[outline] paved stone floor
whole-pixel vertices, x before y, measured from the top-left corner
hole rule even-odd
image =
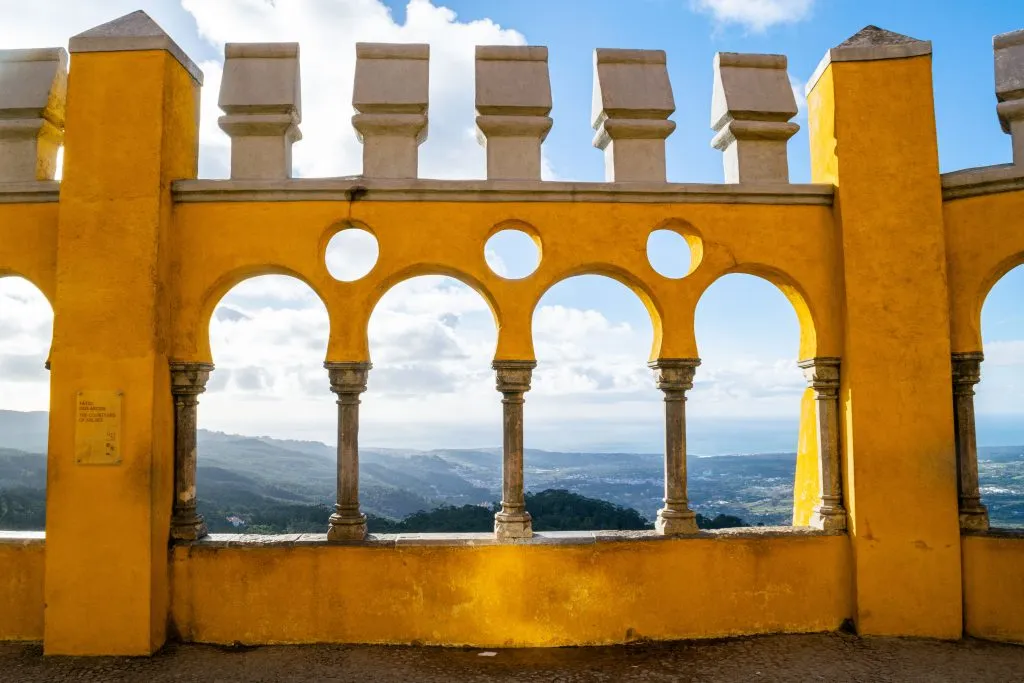
[[[170,681],[406,681],[415,683],[517,681],[539,682],[718,681],[949,681],[1024,682],[1024,647],[974,641],[951,643],[897,639],[863,639],[841,634],[761,637],[722,641],[640,644],[618,647],[515,650],[498,650],[349,646],[294,646],[235,648],[193,645],[172,645],[150,659],[42,657],[40,645],[0,643],[0,681],[143,681],[147,683]]]

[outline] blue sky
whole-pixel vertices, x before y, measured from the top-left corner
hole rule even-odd
[[[941,169],[945,171],[1010,161],[1010,140],[1000,129],[995,112],[991,36],[1024,27],[1024,14],[1010,2],[799,0],[448,0],[179,0],[56,0],[33,4],[0,0],[0,44],[7,48],[65,44],[69,36],[135,9],[144,8],[204,70],[200,163],[201,177],[226,177],[229,142],[214,123],[224,41],[300,41],[302,48],[304,140],[295,147],[296,174],[304,177],[359,173],[360,149],[348,122],[355,41],[431,42],[431,135],[420,151],[422,177],[482,177],[485,155],[473,139],[472,66],[473,44],[522,43],[548,45],[555,123],[543,148],[550,178],[590,181],[603,179],[602,153],[591,146],[592,49],[602,47],[665,49],[677,107],[677,129],[667,142],[668,179],[681,182],[722,182],[722,155],[710,147],[711,61],[716,51],[786,53],[791,81],[799,92],[825,52],[869,23],[932,42]],[[364,405],[364,443],[400,447],[488,446],[500,443],[500,406],[489,367],[496,333],[485,305],[473,292],[455,282],[432,277],[399,285],[381,302],[370,329],[374,367]],[[595,276],[564,281],[545,297],[535,319],[539,366],[527,405],[527,446],[539,448],[657,450],[660,446],[660,397],[645,365],[652,330],[641,303],[621,285]],[[283,278],[263,278],[241,284],[226,297],[210,328],[217,369],[201,410],[201,427],[331,441],[334,409],[322,365],[327,329],[323,306],[305,287]],[[764,281],[737,275],[722,279],[707,292],[697,312],[697,332],[703,360],[689,407],[696,451],[792,450],[802,377],[795,366],[798,334],[794,312],[780,293]],[[981,443],[1024,442],[1024,419],[1004,417],[1024,414],[1024,267],[1000,281],[986,305],[983,322],[987,359],[978,398]],[[0,408],[46,409],[46,376],[39,367],[48,342],[48,310],[37,294],[8,278],[0,281],[0,374],[19,384],[16,391],[0,391]],[[806,129],[789,142],[791,180],[809,180]],[[494,254],[511,271],[528,262],[529,250],[511,249]],[[335,255],[341,260],[373,257],[359,245]]]

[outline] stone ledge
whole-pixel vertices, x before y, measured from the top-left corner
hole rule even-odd
[[[41,531],[8,531],[0,530],[0,545],[45,545],[45,532]]]
[[[999,164],[990,166],[965,169],[941,175],[942,195],[944,201],[1016,191],[1024,190],[1024,166],[1009,164]]]
[[[0,204],[17,203],[43,203],[59,201],[60,181],[44,180],[42,181],[35,181],[0,183]]]
[[[961,535],[967,537],[985,537],[990,538],[1013,539],[1024,541],[1024,528],[991,528],[986,530],[962,530]]]
[[[326,533],[286,534],[275,535],[211,534],[199,540],[179,542],[175,545],[202,548],[228,548],[295,547],[357,547],[384,548],[422,546],[445,547],[472,547],[505,545],[540,546],[573,546],[628,542],[650,542],[700,540],[734,541],[770,538],[801,538],[831,536],[844,536],[846,532],[831,532],[805,527],[743,527],[739,528],[703,531],[691,536],[664,536],[652,530],[630,531],[558,531],[536,532],[532,538],[500,541],[491,533],[434,533],[370,534],[365,541],[341,542],[328,542]]]
[[[370,179],[359,176],[333,178],[260,181],[244,180],[180,180],[173,183],[174,200],[181,203],[208,202],[357,201],[517,202],[692,203],[704,203],[832,206],[834,186],[825,184],[690,184],[653,182],[609,183],[497,180],[440,180],[420,179],[402,180]]]

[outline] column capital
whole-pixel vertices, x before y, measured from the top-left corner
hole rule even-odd
[[[807,359],[798,362],[798,367],[802,368],[805,378],[811,387],[820,395],[826,393],[837,394],[840,383],[840,375],[841,359],[837,357],[816,357]]]
[[[328,370],[331,384],[331,391],[337,394],[347,394],[366,392],[368,372],[372,367],[372,363],[365,361],[326,361],[323,366]]]
[[[665,392],[676,391],[687,391],[692,389],[695,370],[701,363],[700,358],[662,358],[648,362],[648,367],[653,369],[657,388]]]
[[[197,395],[205,392],[210,373],[214,370],[214,364],[205,362],[170,361],[170,365],[172,394],[176,396],[187,395]]]
[[[496,389],[503,394],[512,393],[524,393],[531,388],[532,371],[537,365],[536,361],[530,360],[494,360],[491,367],[496,371]]]
[[[951,353],[952,367],[952,379],[955,390],[960,391],[964,390],[973,392],[972,387],[981,380],[981,362],[985,359],[982,352]]]
[[[203,73],[185,53],[145,11],[139,10],[92,28],[71,38],[68,44],[71,54],[89,52],[115,52],[164,50],[176,59],[198,85],[203,84]]]

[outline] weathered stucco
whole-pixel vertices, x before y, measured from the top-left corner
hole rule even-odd
[[[44,629],[44,600],[43,596],[44,582],[45,545],[41,534],[18,533],[12,534],[8,532],[0,540],[0,606],[0,640],[42,640]]]
[[[340,642],[499,646],[550,646],[625,642],[641,638],[667,639],[717,637],[747,633],[834,631],[850,613],[849,548],[845,536],[777,535],[761,537],[716,537],[550,546],[427,546],[367,548],[336,546],[208,547],[201,543],[173,549],[172,624],[184,640],[220,643],[285,643]]]

